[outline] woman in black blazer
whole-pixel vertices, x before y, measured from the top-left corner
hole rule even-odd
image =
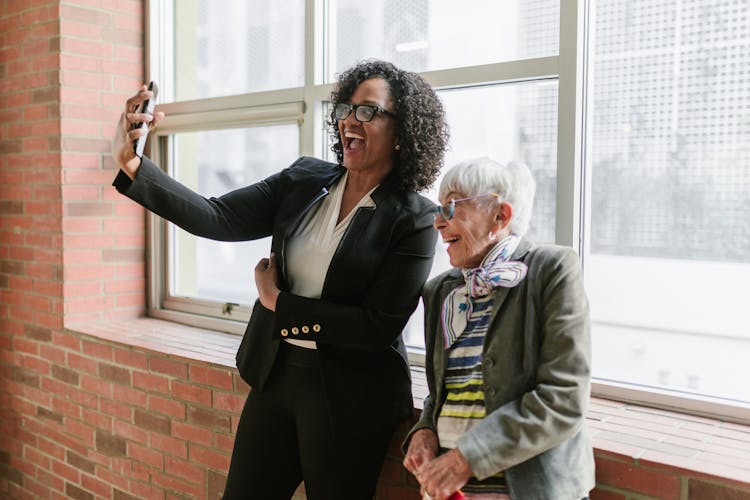
[[[331,96],[330,133],[338,164],[305,157],[265,180],[217,198],[203,198],[171,178],[147,158],[134,156],[132,143],[144,132],[130,129],[130,124],[144,120],[156,125],[164,114],[146,115],[134,111],[151,93],[144,88],[128,101],[116,137],[112,153],[120,170],[114,183],[119,192],[193,234],[222,241],[252,240],[272,235],[271,256],[258,263],[255,272],[259,295],[236,358],[240,374],[252,386],[237,431],[224,498],[289,499],[302,480],[309,499],[372,499],[387,446],[397,423],[413,414],[409,365],[400,333],[417,305],[420,291],[430,271],[436,238],[433,203],[416,193],[432,184],[440,169],[448,136],[442,106],[433,89],[420,77],[381,61],[364,61],[342,74]]]

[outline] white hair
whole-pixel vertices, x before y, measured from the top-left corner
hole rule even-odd
[[[440,186],[439,195],[442,200],[450,192],[460,193],[467,197],[488,193],[497,193],[500,197],[498,202],[504,201],[510,204],[513,209],[509,228],[512,233],[523,235],[527,232],[531,218],[536,187],[535,181],[529,168],[523,163],[513,161],[503,165],[487,157],[482,157],[461,162],[450,168],[443,177]]]

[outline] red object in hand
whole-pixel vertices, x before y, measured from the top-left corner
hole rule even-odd
[[[448,499],[449,500],[465,500],[466,498],[463,493],[459,490],[452,494]]]

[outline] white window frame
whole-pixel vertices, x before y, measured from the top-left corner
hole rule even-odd
[[[557,174],[555,243],[573,248],[579,255],[585,272],[588,239],[584,233],[590,219],[585,203],[590,193],[590,178],[586,174],[586,145],[588,141],[586,98],[589,74],[587,70],[588,20],[592,19],[594,3],[589,0],[560,0],[559,55],[452,69],[423,72],[422,76],[438,90],[481,85],[558,79]],[[333,86],[323,82],[324,25],[326,21],[326,0],[305,0],[305,81],[303,87],[158,105],[168,116],[157,130],[151,144],[151,155],[162,165],[168,165],[166,142],[169,135],[179,132],[297,122],[300,126],[299,155],[323,156],[326,139],[323,124],[323,108]],[[167,227],[159,217],[149,215],[149,277],[148,314],[155,317],[242,335],[250,312],[249,306],[234,307],[230,319],[221,319],[220,312],[223,305],[215,302],[166,296],[166,255]],[[591,392],[597,396],[741,422],[750,422],[750,405],[739,403],[735,405],[723,400],[594,379]],[[167,81],[160,75],[166,75],[165,61],[169,60],[165,42],[171,35],[160,31],[159,19],[170,15],[167,7],[160,11],[159,2],[149,1],[147,7],[147,40],[149,73],[158,81]],[[416,349],[409,355],[415,365],[423,364],[424,352]],[[155,32],[161,39],[148,38]]]

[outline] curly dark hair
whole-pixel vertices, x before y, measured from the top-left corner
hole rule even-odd
[[[395,106],[397,140],[400,148],[395,157],[394,170],[399,177],[401,186],[405,189],[419,191],[426,189],[435,181],[442,165],[448,140],[448,128],[444,115],[443,105],[433,88],[418,74],[402,70],[388,62],[377,60],[365,60],[343,72],[331,94],[331,113],[326,120],[332,144],[331,148],[340,164],[343,160],[343,147],[336,120],[332,114],[336,104],[349,101],[359,84],[371,78],[380,77],[388,82],[391,96]]]

